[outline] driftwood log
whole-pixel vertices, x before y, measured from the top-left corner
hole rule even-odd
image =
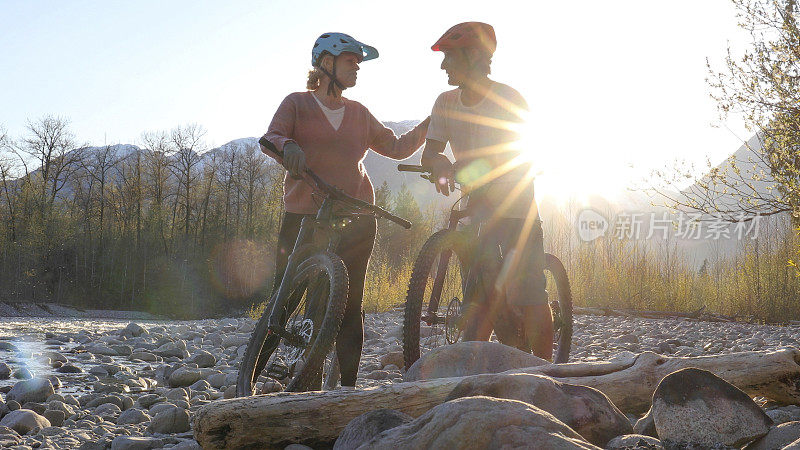
[[[393,384],[357,391],[340,391],[273,394],[218,401],[203,407],[194,418],[194,436],[203,448],[280,448],[290,443],[333,442],[349,421],[365,412],[382,408],[395,409],[416,417],[443,402],[454,387],[466,377]],[[562,382],[593,387],[605,393],[617,407],[626,412],[641,413],[649,408],[653,392],[663,377],[679,369],[693,367],[709,370],[752,396],[763,396],[785,404],[800,404],[800,349],[787,348],[776,351],[748,352],[698,357],[668,357],[648,352],[617,361],[552,364],[525,369],[512,370],[506,373],[534,373],[550,376]]]

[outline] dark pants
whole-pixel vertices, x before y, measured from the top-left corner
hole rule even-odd
[[[336,343],[336,351],[339,361],[342,386],[355,386],[363,342],[363,319],[361,310],[367,265],[372,251],[376,234],[376,222],[373,216],[362,215],[354,217],[343,233],[336,252],[342,259],[348,271],[349,285],[346,309]],[[278,246],[276,258],[276,270],[273,290],[278,289],[287,265],[289,255],[292,251],[303,219],[307,215],[285,212],[278,238]]]
[[[512,337],[522,333],[520,319],[513,314],[511,308],[516,307],[527,307],[547,304],[546,278],[544,274],[544,256],[542,223],[538,216],[529,224],[530,230],[525,230],[525,218],[500,218],[488,224],[482,224],[479,244],[475,255],[477,267],[497,269],[497,273],[470,274],[472,283],[465,308],[464,340],[487,340],[493,328],[503,344],[512,345]],[[497,258],[502,258],[503,264],[497,268]],[[478,280],[483,282],[479,285],[474,283]]]

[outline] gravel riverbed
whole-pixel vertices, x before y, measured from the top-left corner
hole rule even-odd
[[[0,417],[0,447],[80,449],[200,448],[192,438],[191,417],[201,407],[216,399],[233,397],[238,363],[254,325],[251,319],[233,319],[131,323],[117,320],[2,318],[0,322]],[[715,323],[678,319],[643,319],[595,316],[576,316],[571,361],[588,361],[612,358],[626,352],[652,351],[672,356],[694,356],[797,346],[800,328],[736,323]],[[402,380],[401,311],[366,315],[365,341],[358,382],[359,389]],[[800,407],[773,408],[768,413],[777,421],[800,420]],[[421,334],[429,341],[437,340],[424,326]]]

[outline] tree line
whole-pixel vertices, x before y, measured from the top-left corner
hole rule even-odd
[[[0,198],[0,293],[0,301],[50,301],[90,309],[139,309],[177,317],[191,317],[245,308],[266,298],[273,274],[275,242],[281,219],[283,168],[264,155],[254,141],[240,140],[216,149],[209,149],[204,141],[205,129],[193,124],[162,131],[143,133],[138,146],[108,145],[96,148],[78,144],[67,119],[48,116],[29,122],[24,136],[13,138],[0,129]],[[414,217],[422,215],[407,191],[399,193],[398,207]],[[394,209],[394,196],[385,185],[377,191],[383,205]],[[396,255],[391,235],[399,231],[391,228],[382,231],[379,240]],[[398,263],[377,251],[375,260],[385,265]]]

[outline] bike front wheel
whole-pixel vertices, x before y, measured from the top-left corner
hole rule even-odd
[[[464,300],[464,294],[470,249],[470,237],[465,232],[447,229],[436,232],[425,242],[413,266],[405,303],[403,330],[403,345],[405,368],[408,369],[420,356],[421,352],[457,341],[460,337],[461,317],[460,318],[461,304]],[[437,275],[441,275],[441,286],[435,286]],[[452,306],[449,315],[448,306]],[[420,322],[426,322],[424,328]]]
[[[348,290],[348,279],[346,267],[337,255],[327,252],[323,252],[311,256],[299,264],[289,289],[285,309],[275,314],[281,314],[280,323],[283,328],[280,334],[268,331],[269,315],[278,299],[273,296],[256,325],[241,361],[237,381],[237,397],[254,395],[257,382],[277,381],[285,387],[285,391],[302,391],[318,387],[321,381],[321,371],[326,356],[332,348],[340,328],[345,309]]]

